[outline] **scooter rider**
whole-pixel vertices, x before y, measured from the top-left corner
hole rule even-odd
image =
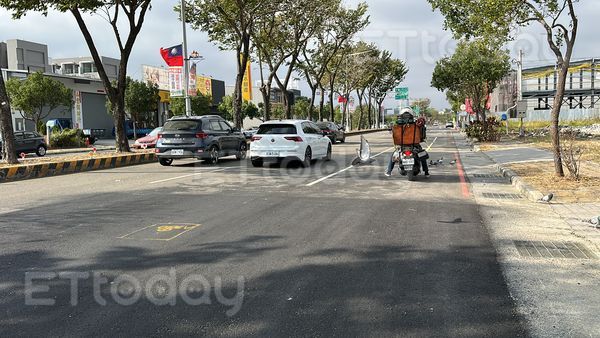
[[[390,177],[396,163],[397,159],[394,158],[394,153],[390,157],[387,169],[384,176]],[[425,177],[429,177],[430,175],[428,169],[428,164],[426,158],[421,158],[421,165],[423,169]],[[408,113],[414,116],[414,111],[410,108],[403,108],[397,118],[399,120],[404,114]],[[425,128],[425,119],[421,117],[416,121],[417,126]],[[401,175],[405,176],[407,174],[403,167],[401,170]],[[420,144],[416,146],[422,151]],[[394,123],[399,123],[397,121]]]

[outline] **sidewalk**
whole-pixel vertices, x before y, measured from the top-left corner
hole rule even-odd
[[[596,205],[565,204],[558,201],[554,204],[537,203],[527,199],[514,188],[508,178],[502,176],[497,169],[498,162],[505,164],[513,162],[532,160],[526,156],[533,153],[526,149],[492,150],[491,154],[473,151],[464,136],[455,133],[455,140],[474,200],[479,206],[483,224],[488,230],[497,252],[504,276],[512,297],[520,314],[526,321],[530,335],[537,337],[600,337],[600,322],[595,319],[600,311],[600,293],[597,288],[600,277],[600,231],[588,226],[579,220],[574,220],[572,215],[586,215],[595,211]],[[545,153],[536,151],[533,160],[544,160]]]

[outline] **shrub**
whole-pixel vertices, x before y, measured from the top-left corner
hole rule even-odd
[[[580,178],[580,161],[583,154],[583,148],[576,145],[577,133],[578,132],[570,128],[569,129],[562,131],[561,154],[563,162],[565,166],[568,170],[571,178],[578,181]]]
[[[51,147],[57,148],[81,147],[85,145],[83,132],[79,129],[64,129],[63,131],[53,132],[50,141]]]
[[[501,123],[494,117],[490,117],[483,122],[479,121],[476,121],[466,127],[465,131],[468,137],[473,138],[479,141],[487,142],[498,141],[501,135]]]

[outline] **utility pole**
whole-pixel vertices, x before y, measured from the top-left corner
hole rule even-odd
[[[186,31],[185,8],[185,0],[181,0],[181,15],[183,38],[183,47],[184,69],[184,90],[185,108],[185,112],[187,117],[191,116],[191,99],[189,95],[189,59],[187,51],[187,38]]]
[[[522,82],[523,60],[523,51],[521,48],[519,51],[518,67],[517,78],[517,99],[520,103],[523,99],[522,90]],[[525,135],[523,124],[523,116],[520,116],[520,120],[519,135],[520,137],[524,137]]]

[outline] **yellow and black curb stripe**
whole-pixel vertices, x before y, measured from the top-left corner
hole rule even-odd
[[[0,168],[0,183],[12,181],[55,176],[81,172],[114,168],[148,163],[157,161],[155,153],[143,153],[141,154],[126,154],[107,157],[84,159],[70,161],[46,163],[40,164],[20,165],[4,168]]]

